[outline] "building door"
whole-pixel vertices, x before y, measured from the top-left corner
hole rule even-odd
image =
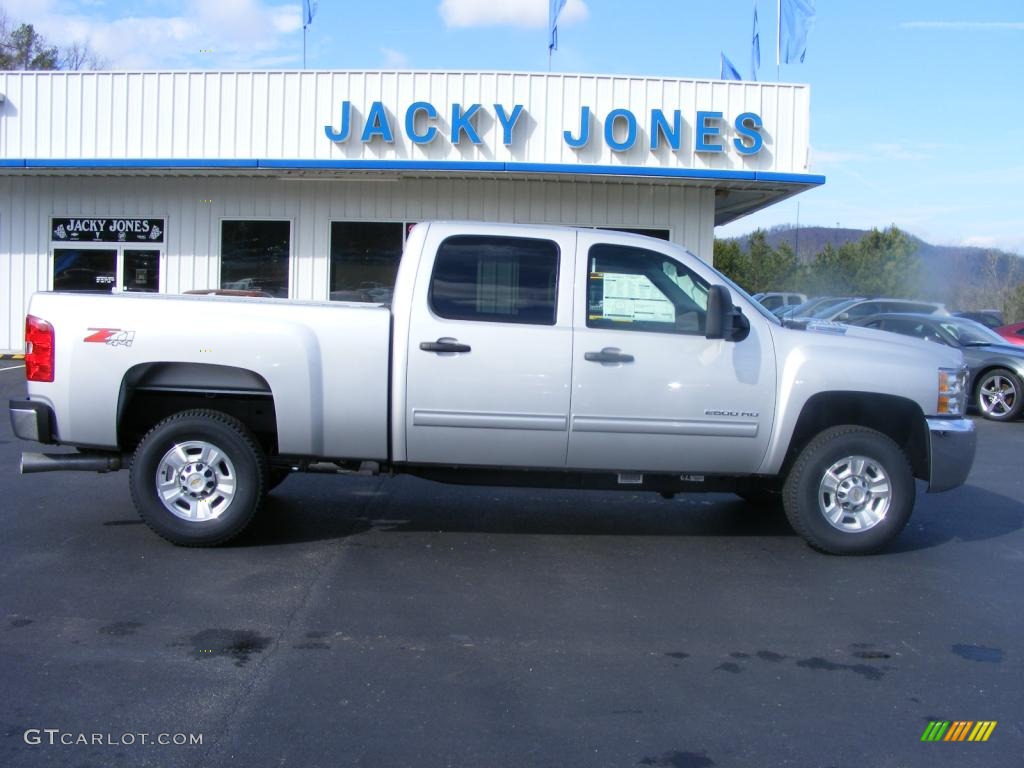
[[[123,291],[142,292],[159,292],[159,278],[160,250],[126,249],[122,253],[121,281],[119,286]]]

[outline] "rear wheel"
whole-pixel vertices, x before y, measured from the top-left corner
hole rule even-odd
[[[1007,369],[995,369],[984,374],[979,380],[976,391],[976,405],[985,418],[998,421],[1011,421],[1019,417],[1024,409],[1024,384],[1019,376]]]
[[[173,415],[156,425],[141,441],[134,455],[130,476],[132,497],[140,516],[157,534],[177,545],[202,547],[222,544],[240,533],[250,522],[261,502],[267,469],[265,454],[243,424],[227,414],[210,410],[190,410]]]
[[[914,479],[908,460],[898,445],[888,437],[878,431],[856,426],[841,426],[825,430],[808,443],[792,466],[783,489],[783,500],[787,517],[796,532],[814,548],[830,554],[866,554],[877,551],[896,538],[909,520],[915,497]]]

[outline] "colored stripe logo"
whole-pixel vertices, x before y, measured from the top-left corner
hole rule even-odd
[[[952,741],[960,742],[967,741],[988,741],[998,721],[931,721],[926,728],[921,738],[921,742]]]

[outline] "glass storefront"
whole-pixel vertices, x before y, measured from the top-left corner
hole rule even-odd
[[[111,293],[116,286],[118,249],[53,248],[53,291],[100,292]]]
[[[330,283],[330,300],[384,303],[390,303],[406,234],[410,225],[388,222],[331,222]]]
[[[146,292],[160,292],[161,262],[165,240],[166,221],[161,218],[137,218],[55,217],[50,219],[50,237],[52,245],[52,289],[56,291],[97,292],[109,293],[117,291]]]
[[[222,222],[221,241],[221,289],[260,291],[274,297],[287,298],[289,290],[289,276],[291,224],[288,220],[226,220]]]

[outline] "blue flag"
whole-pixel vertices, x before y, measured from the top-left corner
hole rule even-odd
[[[756,82],[758,78],[757,75],[761,59],[760,52],[759,29],[756,1],[754,7],[751,57],[751,79]]]
[[[311,24],[314,15],[317,9],[318,4],[317,0],[304,0],[304,14],[303,18],[304,20],[303,26],[305,27]]]
[[[725,80],[735,80],[740,81],[742,79],[738,71],[724,53],[721,53],[721,74],[720,79]]]
[[[813,25],[816,13],[814,0],[781,0],[779,24],[779,44],[781,63],[803,62],[806,54],[807,40],[808,35]]]
[[[558,18],[565,5],[567,0],[549,0],[549,51],[553,51],[558,49],[557,36],[557,24]]]

